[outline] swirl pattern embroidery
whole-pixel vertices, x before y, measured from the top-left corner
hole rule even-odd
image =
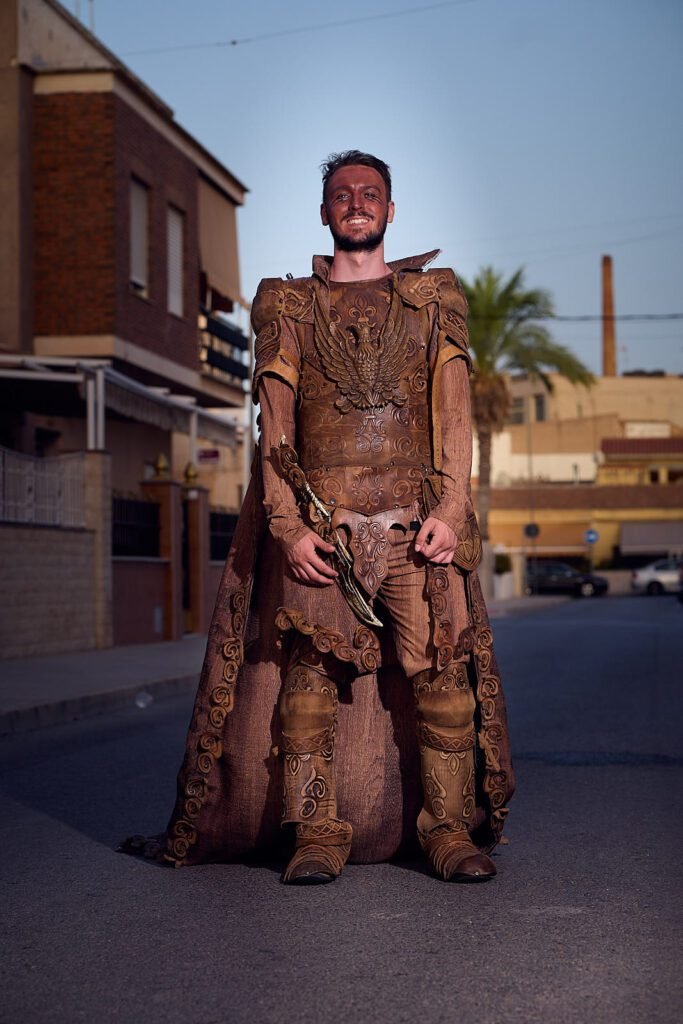
[[[234,708],[234,688],[243,658],[243,637],[245,624],[247,583],[231,596],[228,626],[232,634],[223,644],[224,663],[221,681],[210,691],[208,721],[214,731],[204,731],[198,738],[193,772],[189,773],[184,786],[182,810],[176,819],[168,836],[164,858],[178,866],[182,865],[191,847],[197,842],[198,836],[196,821],[207,799],[209,788],[208,777],[217,761],[222,755],[222,731],[226,718]]]
[[[384,482],[381,470],[371,467],[362,467],[354,476],[354,481],[351,489],[354,498],[358,506],[371,509],[380,507],[384,492]]]
[[[359,524],[350,543],[356,559],[354,566],[354,571],[357,578],[369,594],[374,595],[378,590],[382,581],[387,574],[388,568],[386,560],[382,557],[386,549],[388,541],[384,530],[378,521],[368,520]]]
[[[433,814],[437,819],[442,820],[446,818],[445,799],[448,793],[441,783],[434,767],[424,776],[424,790],[425,800],[429,805]]]
[[[316,650],[323,654],[331,653],[341,661],[354,663],[359,670],[369,674],[378,668],[380,647],[379,641],[373,630],[363,626],[357,626],[351,643],[339,632],[308,622],[301,612],[286,608],[279,608],[274,622],[276,627],[283,632],[294,629],[303,635],[310,638]]]
[[[325,798],[327,794],[328,788],[326,779],[313,768],[309,777],[300,790],[300,794],[303,799],[300,812],[302,818],[308,819],[314,816],[318,808],[319,802]]]
[[[480,711],[481,726],[478,736],[478,741],[484,755],[485,767],[483,786],[490,808],[490,824],[494,845],[500,839],[508,810],[506,802],[514,788],[506,757],[504,763],[503,752],[507,752],[507,732],[505,718],[505,707],[498,670],[493,649],[493,639],[478,578],[474,575],[468,578],[468,589],[475,631],[474,657],[477,671],[477,695]]]
[[[376,454],[381,453],[384,444],[386,440],[386,429],[381,419],[375,414],[369,414],[364,417],[362,423],[354,431],[356,439],[356,451],[363,453],[372,453]]]

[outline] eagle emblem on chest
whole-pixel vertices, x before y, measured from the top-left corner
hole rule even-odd
[[[346,330],[332,321],[325,309],[318,290],[314,293],[313,310],[315,345],[326,376],[337,385],[341,395],[334,404],[343,414],[351,409],[382,409],[389,403],[399,406],[404,405],[408,398],[402,379],[408,363],[408,337],[404,306],[396,289],[394,289],[388,315],[379,331],[367,320],[360,319]]]

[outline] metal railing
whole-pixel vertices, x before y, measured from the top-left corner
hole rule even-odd
[[[85,461],[82,453],[41,458],[28,455],[0,447],[0,521],[66,527],[83,527],[85,523]]]
[[[113,497],[112,502],[112,557],[135,557],[158,558],[160,553],[160,507],[158,503],[150,501]]]

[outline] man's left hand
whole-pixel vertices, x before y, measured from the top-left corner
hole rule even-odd
[[[431,562],[438,564],[448,564],[452,562],[457,544],[457,535],[446,523],[430,515],[423,523],[415,541],[415,550]]]

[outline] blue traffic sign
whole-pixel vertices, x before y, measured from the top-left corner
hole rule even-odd
[[[584,534],[584,538],[585,542],[591,545],[596,543],[599,538],[599,534],[597,530],[593,529],[587,529]]]

